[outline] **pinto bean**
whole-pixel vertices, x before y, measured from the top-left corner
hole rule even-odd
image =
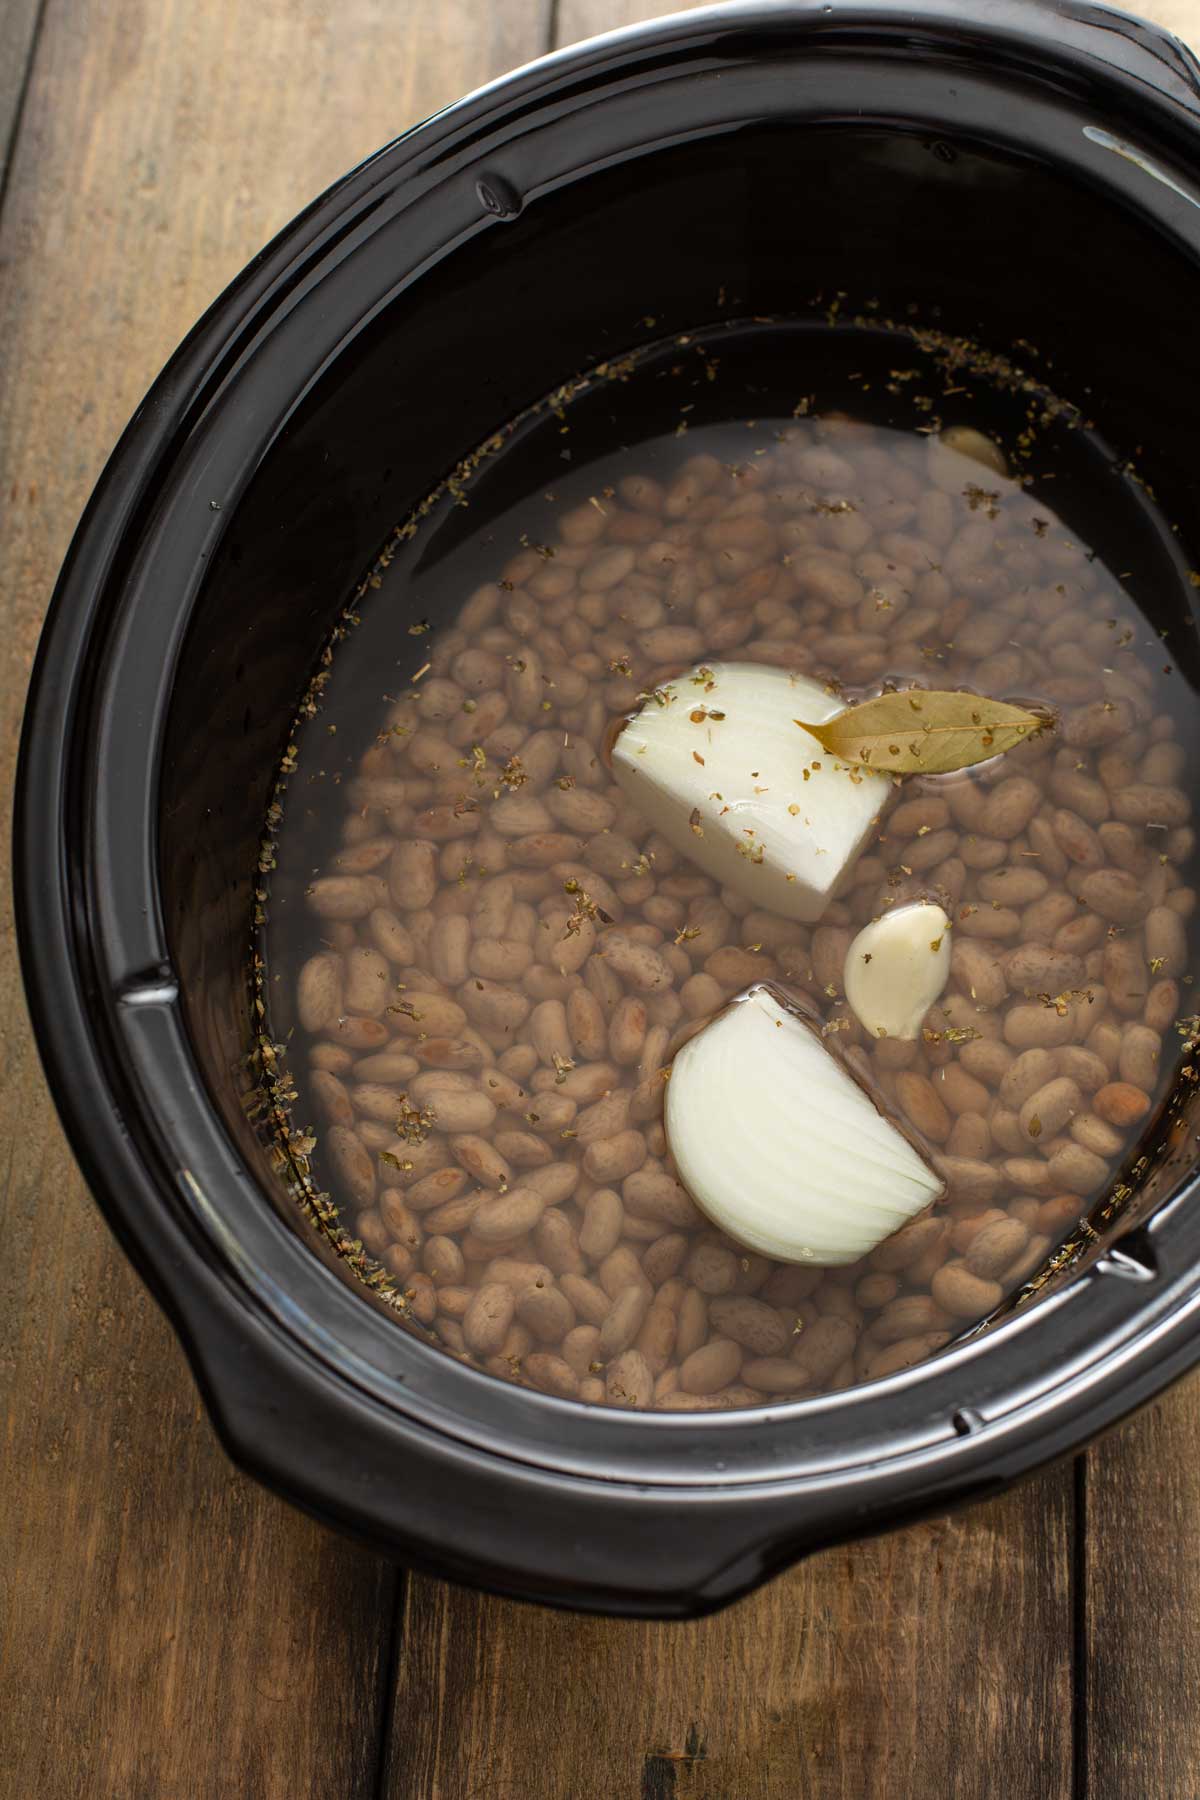
[[[951,975],[976,1004],[982,1007],[992,1008],[1001,1004],[1008,992],[1005,971],[999,959],[984,943],[967,939],[956,939],[953,944],[951,962]]]
[[[1158,1083],[1161,1049],[1161,1040],[1158,1033],[1143,1024],[1131,1023],[1124,1028],[1119,1059],[1119,1073],[1122,1081],[1142,1090],[1148,1094],[1154,1091]]]
[[[933,1276],[932,1293],[936,1303],[954,1318],[972,1320],[984,1317],[998,1305],[1003,1296],[1003,1290],[998,1281],[983,1278],[973,1273],[964,1262],[952,1262],[945,1265]]]
[[[644,1410],[652,1404],[654,1395],[654,1377],[643,1355],[637,1349],[627,1349],[609,1363],[605,1375],[605,1393],[610,1404]]]
[[[1180,976],[1185,972],[1188,958],[1187,936],[1183,918],[1168,906],[1153,907],[1146,917],[1144,927],[1146,956],[1152,973],[1169,979]]]
[[[749,1295],[717,1296],[709,1302],[709,1316],[715,1331],[756,1355],[781,1355],[789,1346],[791,1334],[775,1309],[766,1302]]]
[[[498,1351],[513,1321],[516,1303],[511,1288],[499,1282],[486,1283],[477,1290],[462,1320],[464,1342],[473,1354],[482,1357],[494,1354]]]
[[[1032,1140],[1043,1139],[1047,1142],[1059,1134],[1082,1108],[1082,1094],[1075,1082],[1066,1077],[1057,1077],[1035,1091],[1022,1105],[1019,1116],[1021,1131]]]

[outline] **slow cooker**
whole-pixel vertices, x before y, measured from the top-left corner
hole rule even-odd
[[[1200,68],[1182,44],[1124,14],[1082,4],[747,0],[625,30],[543,59],[470,96],[390,144],[315,202],[247,267],[174,355],[122,436],[81,522],[51,606],[28,703],[20,765],[16,866],[22,960],[47,1075],[97,1203],[178,1330],[221,1438],[237,1463],[320,1517],[439,1574],[553,1604],[663,1617],[722,1605],[811,1549],[981,1496],[1081,1444],[1200,1361],[1200,1209],[1184,1109],[1148,1139],[1140,1191],[1046,1295],[920,1367],[835,1395],[726,1414],[612,1413],[495,1381],[400,1331],[312,1232],[281,1186],[247,1100],[253,1026],[246,961],[257,853],[272,781],[296,704],[336,616],[396,522],[479,442],[579,371],[710,319],[719,284],[749,317],[820,318],[837,294],[869,296],[885,316],[929,318],[1008,354],[1035,345],[1046,381],[1089,413],[1116,456],[1137,445],[1139,478],[1185,542],[1200,510],[1195,424],[1200,396]],[[1163,628],[1195,630],[1185,585],[1160,597]]]

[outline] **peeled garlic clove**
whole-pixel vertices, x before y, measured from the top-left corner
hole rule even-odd
[[[928,468],[933,483],[945,491],[958,494],[980,488],[984,481],[1002,483],[999,493],[1010,491],[1010,480],[1006,456],[998,443],[973,427],[960,425],[949,427],[928,439]]]
[[[1001,477],[1006,477],[1008,473],[1007,460],[1003,451],[993,439],[971,426],[957,425],[945,428],[939,435],[940,444],[956,453],[979,463]]]
[[[705,665],[664,685],[621,730],[612,749],[612,769],[618,785],[654,827],[680,853],[763,908],[803,922],[818,920],[870,833],[888,795],[890,778],[847,765],[828,753],[797,721],[820,724],[846,710],[819,682],[760,664]]]
[[[863,928],[853,940],[846,955],[843,978],[845,997],[869,1035],[911,1040],[918,1036],[926,1013],[943,992],[951,969],[950,922],[942,907],[932,902],[918,901],[889,911]]]
[[[667,1086],[664,1124],[680,1180],[713,1223],[747,1248],[776,1259],[829,1266],[850,1263],[865,1255],[943,1192],[943,1184],[906,1135],[882,1113],[864,1087],[828,1047],[817,1027],[769,986],[755,986],[740,997],[679,1050]]]

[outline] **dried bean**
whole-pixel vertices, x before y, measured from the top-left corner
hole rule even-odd
[[[1003,1297],[1003,1289],[998,1281],[983,1278],[975,1274],[963,1263],[946,1263],[933,1277],[932,1294],[935,1302],[955,1319],[975,1320],[983,1317],[997,1306]]]
[[[645,1359],[637,1349],[627,1349],[608,1365],[605,1375],[605,1393],[610,1404],[644,1410],[653,1403],[654,1377]]]
[[[510,1287],[498,1282],[487,1282],[477,1290],[462,1319],[463,1336],[468,1349],[478,1357],[485,1357],[496,1353],[505,1339],[515,1313],[515,1300]]]
[[[717,1332],[755,1355],[768,1356],[782,1354],[790,1345],[790,1332],[777,1311],[766,1302],[747,1295],[716,1296],[710,1301],[709,1314],[712,1325]]]
[[[1133,1023],[1125,1026],[1122,1036],[1118,1069],[1121,1081],[1141,1090],[1148,1094],[1153,1092],[1158,1082],[1161,1042],[1159,1034],[1143,1024]]]
[[[485,1200],[477,1209],[472,1217],[471,1228],[476,1237],[487,1244],[514,1242],[531,1230],[541,1217],[545,1204],[538,1194],[525,1187],[516,1187],[493,1199]]]

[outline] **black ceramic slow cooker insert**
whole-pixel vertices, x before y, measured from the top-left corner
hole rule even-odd
[[[31,1004],[50,1079],[96,1199],[179,1331],[222,1439],[238,1462],[315,1513],[431,1569],[513,1594],[603,1610],[678,1616],[724,1603],[809,1549],[985,1493],[1082,1442],[1200,1360],[1200,1196],[1181,1147],[1089,1264],[1048,1297],[926,1365],[845,1393],[742,1413],[683,1415],[602,1412],[494,1381],[399,1331],[320,1246],[281,1188],[243,1104],[251,1033],[246,965],[252,882],[270,786],[293,712],[333,620],[397,520],[490,432],[583,368],[711,318],[713,289],[727,283],[746,315],[804,317],[831,290],[872,297],[1000,350],[1035,341],[1058,393],[1083,401],[1112,445],[1133,448],[1162,516],[1195,534],[1200,507],[1195,425],[1200,397],[1200,71],[1182,45],[1127,16],[1088,6],[834,3],[716,7],[599,39],[520,70],[411,131],[333,187],[263,252],[194,329],[137,412],[95,492],[63,570],[38,659],[23,739],[16,848],[21,940]],[[1192,630],[1183,582],[1159,598],[1164,627]]]

